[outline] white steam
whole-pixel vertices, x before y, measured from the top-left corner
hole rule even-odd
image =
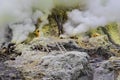
[[[43,15],[41,11],[37,11],[39,10],[33,12],[33,6],[37,4],[33,4],[34,2],[34,0],[0,0],[0,6],[1,4],[0,11],[0,30],[3,32],[0,32],[1,33],[0,38],[1,38],[0,42],[3,42],[5,40],[4,37],[4,32],[5,34],[4,30],[6,26],[5,25],[9,26],[12,29],[13,33],[12,42],[14,42],[18,43],[26,39],[29,33],[34,31],[35,29],[34,23],[36,22],[37,18]]]
[[[14,35],[13,33],[12,41],[10,42],[20,43],[20,42],[25,40],[27,37],[27,36],[29,33],[34,31],[35,29],[35,27],[32,23],[31,19],[28,20],[27,18],[27,20],[21,23],[18,23],[9,25],[9,26],[13,31]]]
[[[90,29],[93,28],[95,28],[99,26],[103,26],[108,23],[111,22],[119,22],[120,20],[119,13],[120,15],[120,4],[119,6],[120,0],[82,0],[0,0],[0,31],[1,29],[2,30],[1,34],[3,34],[4,31],[2,29],[5,27],[2,25],[6,24],[11,26],[10,27],[13,31],[13,36],[12,41],[19,42],[20,42],[26,39],[28,34],[33,31],[34,31],[35,27],[34,24],[39,16],[43,22],[41,25],[41,27],[48,22],[47,19],[48,15],[51,14],[51,10],[57,6],[58,7],[66,7],[68,8],[73,7],[77,5],[79,5],[80,9],[82,9],[82,11],[76,9],[71,12],[68,13],[68,19],[66,23],[64,25],[64,29],[67,34],[71,35],[80,33],[85,32]],[[19,24],[15,24],[13,23],[18,23],[21,22],[23,22]],[[2,36],[2,35],[0,35],[0,39]]]
[[[90,1],[88,5],[87,4],[88,8],[88,9],[84,11],[77,10],[77,9],[72,11],[68,13],[68,20],[64,25],[64,29],[66,33],[70,35],[74,35],[76,34],[85,32],[92,28],[97,28],[95,27],[103,26],[111,22],[118,22],[119,24],[120,20],[120,15],[119,17],[120,11],[120,4],[119,6],[120,0],[94,0],[96,1],[88,0]]]
[[[104,17],[101,16],[97,17],[99,16],[95,16],[92,14],[87,12],[83,12],[76,9],[72,11],[73,12],[68,13],[68,20],[64,25],[64,29],[67,34],[71,35],[75,35],[76,34],[85,32],[92,28],[95,28],[99,26],[104,26],[106,23],[106,21]]]
[[[13,31],[13,36],[12,41],[18,43],[26,39],[28,34],[30,34],[28,33],[34,31],[35,28],[34,23],[36,23],[37,18],[40,17],[43,22],[40,27],[41,27],[45,24],[48,23],[47,18],[50,13],[51,15],[51,11],[54,7],[59,6],[59,7],[61,6],[68,7],[72,7],[78,5],[83,5],[85,4],[87,0],[81,1],[83,0],[73,0],[75,1],[71,0],[0,0],[0,30],[2,30],[0,37],[2,39],[3,37],[3,33],[5,32],[1,29],[3,29],[6,27],[2,25],[9,25],[9,26]],[[4,39],[2,40],[0,40],[0,41],[4,41]],[[68,3],[69,1],[69,5]]]
[[[0,6],[1,4],[0,11],[0,25],[4,23],[21,21],[28,17],[30,17],[31,13],[31,1],[29,0],[30,1],[26,0],[0,0]]]

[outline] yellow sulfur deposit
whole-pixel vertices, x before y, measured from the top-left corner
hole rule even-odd
[[[40,37],[40,31],[37,27],[34,32],[30,33],[29,34],[27,39],[22,42],[23,43],[27,44],[28,43],[34,39],[35,38]]]
[[[41,30],[37,29],[32,33],[36,35],[36,37],[39,37],[40,35],[40,31]]]
[[[109,34],[111,38],[115,43],[120,44],[120,37],[118,25],[116,23],[113,23],[106,25],[106,29]]]
[[[95,37],[101,36],[100,35],[100,34],[95,32],[96,33],[94,33],[90,36]]]

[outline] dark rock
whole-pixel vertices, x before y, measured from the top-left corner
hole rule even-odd
[[[15,50],[16,46],[14,43],[5,43],[5,44],[1,46],[0,51],[0,60],[3,61],[4,61],[12,59],[12,60],[16,58],[15,57],[22,55],[21,54],[21,53]]]

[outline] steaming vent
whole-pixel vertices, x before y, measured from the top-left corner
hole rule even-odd
[[[0,30],[4,29],[6,28],[2,25],[10,25],[10,33],[7,37],[9,36],[9,40],[6,41],[18,42],[17,43],[24,41],[28,36],[29,34],[35,30],[36,26],[34,25],[39,17],[41,20],[41,24],[40,22],[39,29],[40,29],[45,25],[49,23],[48,18],[48,16],[52,13],[52,9],[60,7],[61,8],[66,9],[68,19],[67,20],[63,25],[63,28],[65,32],[62,34],[69,35],[67,36],[75,35],[81,33],[87,32],[88,30],[96,28],[100,26],[104,26],[109,23],[114,22],[119,23],[120,19],[119,15],[120,13],[120,4],[119,6],[120,1],[118,0],[94,0],[96,1],[88,0],[49,0],[50,1],[46,0],[0,0],[0,6],[1,4],[0,11]],[[0,38],[4,38],[3,35],[7,33],[3,32],[1,32]],[[68,10],[71,9],[73,10]],[[20,24],[15,24],[18,23]],[[12,30],[12,35],[11,33]],[[1,41],[3,41],[2,39]]]

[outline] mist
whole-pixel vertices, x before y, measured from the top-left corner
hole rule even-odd
[[[100,26],[104,26],[109,23],[114,22],[120,23],[120,16],[119,18],[120,10],[120,4],[119,6],[120,1],[118,0],[94,0],[96,1],[90,0],[52,0],[0,0],[0,6],[1,4],[0,11],[0,34],[1,32],[0,38],[2,39],[4,34],[4,28],[5,28],[7,24],[13,31],[12,41],[15,42],[20,42],[26,39],[28,34],[33,31],[34,31],[35,27],[34,24],[39,16],[43,22],[40,27],[41,27],[49,22],[48,21],[47,18],[50,13],[51,15],[51,10],[57,6],[61,7],[60,6],[68,8],[73,7],[77,5],[79,5],[79,9],[75,9],[70,12],[68,12],[68,19],[64,25],[63,25],[65,33],[66,34],[71,35],[75,35],[81,33],[83,33],[91,29],[96,28]],[[2,40],[3,42],[4,40],[4,39]],[[82,11],[81,9],[82,7]],[[16,24],[17,23],[19,24]]]
[[[119,6],[120,1],[118,0],[94,0],[96,1],[89,0],[89,4],[86,6],[88,6],[87,10],[81,11],[78,9],[72,10],[72,11],[68,13],[68,19],[66,23],[64,25],[64,29],[66,33],[66,34],[71,35],[75,35],[77,34],[86,32],[91,29],[96,28],[100,26],[105,26],[105,25],[110,23],[113,22],[119,23],[120,21],[120,16],[119,18],[120,10],[120,4]]]

